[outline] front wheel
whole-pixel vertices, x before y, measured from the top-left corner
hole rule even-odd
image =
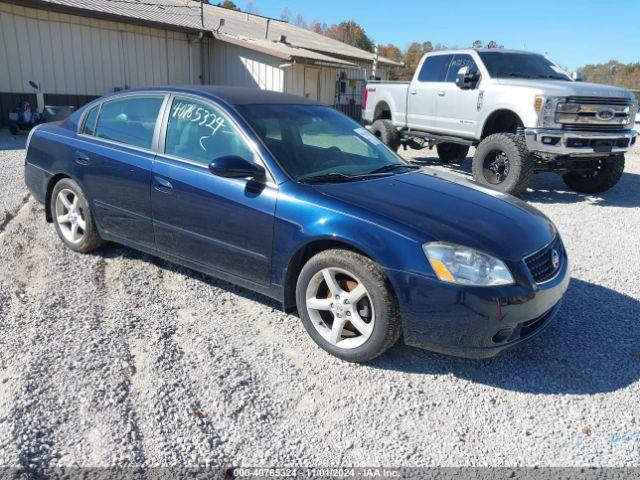
[[[563,176],[563,180],[568,187],[577,192],[592,194],[605,192],[618,183],[623,173],[625,166],[625,159],[624,155],[618,155],[612,158],[599,159],[594,167],[590,170],[584,171],[569,172]]]
[[[474,180],[483,185],[508,194],[518,195],[524,192],[528,186],[534,173],[532,158],[526,146],[525,140],[520,135],[508,133],[501,133],[488,136],[477,147],[473,160],[472,168]]]
[[[328,352],[344,360],[355,362],[366,362],[382,354],[396,342],[401,333],[400,317],[396,300],[385,274],[379,265],[370,259],[352,251],[337,249],[323,251],[311,258],[303,268],[297,281],[296,294],[297,308],[307,332],[318,345]]]

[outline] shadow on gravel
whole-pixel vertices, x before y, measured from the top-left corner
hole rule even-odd
[[[618,184],[609,191],[596,195],[588,195],[569,190],[559,175],[552,173],[543,173],[535,175],[527,192],[521,197],[523,201],[547,204],[566,204],[584,202],[599,206],[609,206],[627,208],[640,207],[640,175],[632,173],[625,172]],[[420,157],[412,159],[415,163],[427,166],[438,166],[472,180],[471,164],[472,158],[468,157],[462,164],[455,164],[443,165],[437,157]]]
[[[450,374],[475,382],[513,391],[546,394],[571,394],[578,395],[614,392],[640,380],[640,301],[604,287],[579,280],[573,279],[571,283],[560,312],[550,327],[539,336],[490,360],[471,360],[455,358],[428,352],[399,343],[385,354],[371,363],[371,367],[417,374],[437,375]]]
[[[204,283],[212,287],[228,291],[242,297],[262,304],[272,309],[281,310],[282,308],[280,303],[264,295],[234,284],[207,275],[191,269],[151,255],[116,244],[110,244],[89,254],[111,259],[120,258],[124,258],[140,260],[153,264],[165,271],[176,272],[184,276]]]

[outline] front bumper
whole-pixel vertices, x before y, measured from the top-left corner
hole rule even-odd
[[[548,326],[558,311],[570,280],[568,261],[565,254],[562,265],[556,276],[551,280],[539,285],[528,283],[524,276],[516,275],[516,284],[502,287],[469,287],[447,284],[425,274],[391,270],[386,272],[397,293],[402,319],[404,340],[406,344],[445,354],[469,358],[488,358],[536,336]],[[527,267],[521,262],[512,266],[523,270]]]
[[[601,156],[611,154],[625,153],[634,145],[638,132],[634,130],[629,130],[617,132],[595,132],[542,129],[536,128],[534,129],[525,129],[525,138],[528,150],[533,153],[551,154],[558,156],[564,155],[577,156]]]

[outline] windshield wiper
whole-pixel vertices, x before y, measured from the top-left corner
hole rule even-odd
[[[363,175],[372,175],[389,172],[398,168],[405,168],[413,170],[422,168],[421,166],[402,163],[392,163],[379,167]]]
[[[348,175],[336,172],[332,172],[330,173],[320,174],[307,176],[299,178],[298,181],[304,183],[317,183],[328,182],[351,181],[356,180],[362,177]]]

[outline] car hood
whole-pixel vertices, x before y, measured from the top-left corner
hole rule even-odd
[[[413,232],[418,242],[443,241],[469,246],[501,258],[516,261],[548,244],[556,234],[555,225],[539,211],[514,197],[496,192],[459,177],[431,169],[424,169],[420,171],[372,180],[316,185],[316,189],[323,194],[362,210],[369,220],[376,218],[388,228],[402,225],[405,229]]]
[[[604,97],[633,98],[633,94],[626,89],[607,85],[583,82],[577,82],[554,80],[514,79],[498,79],[500,85],[517,87],[530,88],[540,90],[540,93],[553,96],[587,96]]]

